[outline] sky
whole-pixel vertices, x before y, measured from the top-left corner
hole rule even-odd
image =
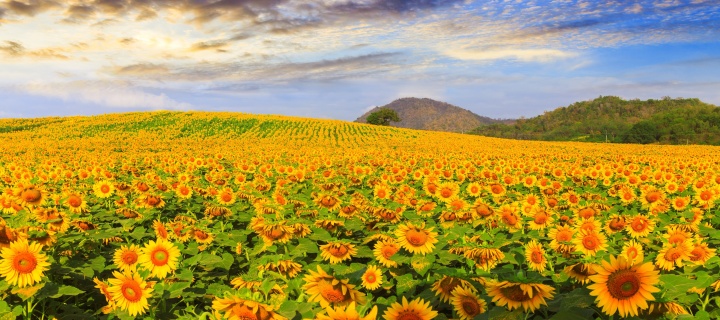
[[[370,109],[403,97],[429,98],[447,102],[490,118],[530,117],[576,102],[614,94],[626,99],[694,98],[720,106],[720,0],[628,0],[606,1],[572,0],[407,0],[0,0],[0,118],[82,115],[155,110],[197,110],[276,114],[352,121]]]

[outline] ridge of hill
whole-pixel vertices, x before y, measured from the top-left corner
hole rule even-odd
[[[502,121],[478,115],[468,110],[447,103],[426,98],[407,97],[398,99],[386,105],[380,107],[376,107],[359,117],[355,122],[363,123],[367,123],[367,117],[372,113],[377,111],[382,108],[388,108],[395,111],[402,121],[395,123],[391,123],[391,126],[405,128],[454,132],[465,132],[483,125],[498,123]]]
[[[561,107],[532,118],[521,118],[512,123],[496,123],[479,126],[470,133],[491,137],[553,141],[576,141],[630,143],[691,144],[705,144],[720,145],[720,108],[711,104],[705,103],[696,98],[669,98],[641,100],[637,99],[627,100],[614,96],[601,96],[592,100],[576,102],[566,107]]]

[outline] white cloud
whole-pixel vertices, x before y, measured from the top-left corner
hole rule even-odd
[[[553,49],[494,49],[492,50],[449,50],[442,52],[446,55],[456,59],[465,60],[485,60],[489,61],[494,60],[517,60],[525,62],[547,62],[555,60],[573,57],[577,55],[576,53]]]
[[[75,101],[95,104],[108,107],[121,108],[132,108],[186,110],[192,107],[190,104],[176,101],[163,94],[156,94],[148,93],[133,87],[127,83],[122,82],[92,81],[76,81],[65,83],[50,83],[34,82],[15,87],[23,92],[35,95],[57,98],[67,101]]]

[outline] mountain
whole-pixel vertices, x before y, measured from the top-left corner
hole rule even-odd
[[[601,96],[593,100],[577,102],[565,107],[561,107],[532,118],[520,119],[511,124],[501,123],[483,125],[471,131],[471,133],[494,137],[556,141],[575,141],[639,143],[685,144],[687,143],[720,145],[720,108],[703,102],[698,99],[669,98],[642,100],[637,99],[626,100],[613,96]]]
[[[401,98],[381,107],[376,107],[359,117],[355,122],[367,123],[367,117],[372,113],[377,111],[381,108],[388,108],[395,111],[402,121],[395,123],[391,123],[391,126],[406,128],[428,130],[456,132],[465,132],[483,125],[498,123],[501,121],[486,117],[480,116],[470,111],[447,103],[425,98],[418,98],[411,97],[407,98]]]

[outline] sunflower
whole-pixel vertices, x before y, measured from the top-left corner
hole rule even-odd
[[[636,198],[636,195],[635,190],[627,186],[623,186],[618,192],[617,194],[624,205],[628,205],[634,202]]]
[[[486,188],[489,190],[493,198],[498,198],[504,196],[506,193],[506,188],[500,184],[498,183],[493,183]]]
[[[352,259],[352,256],[357,254],[357,250],[353,244],[342,242],[330,242],[330,243],[320,246],[321,256],[324,260],[328,261],[332,264],[336,264],[346,260]]]
[[[466,210],[469,206],[469,204],[463,199],[456,195],[446,201],[445,200],[445,204],[446,208],[454,212],[457,212]]]
[[[460,186],[453,182],[444,182],[438,185],[437,191],[434,195],[442,202],[450,202],[454,197],[458,195],[460,190]]]
[[[96,283],[95,288],[99,289],[100,291],[104,296],[108,305],[108,306],[102,308],[103,313],[107,314],[108,313],[115,309],[114,299],[113,301],[112,294],[108,291],[109,287],[108,284],[102,281],[95,277],[92,282]]]
[[[472,212],[473,212],[482,219],[485,219],[494,216],[495,212],[495,209],[494,209],[488,204],[483,201],[482,198],[478,198],[474,203],[472,206]]]
[[[82,213],[88,211],[87,207],[87,203],[81,194],[77,193],[71,193],[67,195],[66,201],[65,199],[64,204],[72,213]]]
[[[688,196],[684,197],[677,197],[670,200],[670,202],[672,206],[672,208],[679,212],[681,212],[685,210],[690,203],[690,198],[691,197]]]
[[[476,267],[489,272],[491,270],[505,257],[504,253],[500,249],[494,248],[473,248],[464,252],[464,256],[469,259],[474,260]]]
[[[525,250],[525,254],[526,260],[531,270],[542,272],[546,269],[547,259],[545,255],[545,251],[542,247],[542,245],[535,240],[531,240],[529,243],[524,246]]]
[[[605,251],[607,244],[607,238],[603,234],[599,232],[585,231],[583,230],[577,234],[577,235],[572,241],[575,245],[575,251],[581,251],[586,256],[594,256],[597,252],[601,251]]]
[[[574,235],[574,231],[570,228],[572,227],[565,225],[567,226],[559,226],[549,231],[548,236],[551,240],[550,247],[557,252],[563,254],[567,254],[572,253],[575,249],[575,245],[571,244]]]
[[[44,271],[48,270],[50,264],[47,260],[47,256],[41,252],[42,245],[36,242],[29,244],[27,239],[19,238],[0,251],[0,273],[10,285],[16,285],[21,288],[32,285],[41,280]]]
[[[530,212],[529,215],[531,219],[528,223],[529,228],[532,230],[543,230],[550,226],[554,220],[549,212],[542,208],[538,207],[533,207]]]
[[[624,216],[618,214],[614,214],[608,217],[604,229],[608,234],[612,234],[624,230],[626,225],[626,220]]]
[[[641,263],[644,259],[644,252],[641,244],[635,241],[636,240],[631,240],[624,245],[622,249],[622,255],[625,256],[628,261],[632,262]]]
[[[505,306],[509,311],[522,307],[525,312],[533,312],[541,307],[541,305],[547,305],[545,299],[552,299],[553,293],[555,289],[547,285],[536,283],[518,283],[506,281],[489,284],[486,289],[488,294],[496,305],[501,306]]]
[[[466,187],[466,193],[471,196],[474,197],[478,197],[480,196],[482,191],[482,187],[479,183],[475,182],[471,183]]]
[[[44,188],[33,185],[28,185],[16,189],[14,193],[16,200],[20,206],[41,206],[46,201],[47,197],[47,193]]]
[[[509,231],[513,232],[522,229],[522,219],[519,213],[519,208],[515,205],[503,205],[497,210],[500,220],[503,224],[503,226],[507,227]]]
[[[276,241],[283,243],[287,243],[292,237],[294,233],[294,228],[290,226],[284,225],[282,222],[277,224],[271,225],[266,225],[262,226],[258,229],[254,229],[259,235],[265,243],[269,245]]]
[[[430,307],[430,301],[426,302],[421,298],[417,298],[409,302],[408,302],[406,297],[402,296],[402,303],[395,302],[387,309],[383,315],[383,318],[387,320],[402,320],[406,319],[427,320],[435,318],[439,313]]]
[[[220,206],[209,206],[204,210],[204,214],[208,217],[210,218],[221,217],[228,217],[232,214],[232,210],[228,208]]]
[[[486,302],[478,297],[476,293],[462,286],[460,286],[452,292],[452,304],[460,319],[463,320],[469,320],[473,319],[478,315],[487,311],[487,306]]]
[[[144,193],[137,198],[136,201],[137,206],[141,208],[153,209],[154,208],[162,208],[165,206],[165,202],[162,196],[158,195],[153,195],[148,193]]]
[[[688,232],[683,229],[682,226],[676,225],[671,225],[667,227],[667,232],[662,237],[666,239],[668,243],[672,244],[684,242],[691,239],[692,235]]]
[[[107,279],[111,286],[106,290],[111,294],[113,301],[113,305],[127,312],[132,316],[144,314],[149,307],[148,298],[150,298],[153,288],[137,273],[133,274],[128,272],[122,273],[113,270],[114,278]]]
[[[376,266],[370,265],[361,277],[362,281],[362,286],[370,290],[374,290],[380,287],[382,283],[382,273]]]
[[[684,261],[690,260],[691,245],[689,240],[686,241],[672,244],[667,242],[658,253],[655,260],[655,264],[660,268],[667,271],[675,269],[675,267],[682,267]]]
[[[158,277],[160,279],[164,279],[168,273],[176,269],[180,255],[180,251],[172,243],[162,239],[158,239],[157,242],[151,240],[141,249],[141,253],[138,259],[138,263],[145,269],[150,271],[152,276]]]
[[[0,212],[7,214],[14,214],[22,210],[22,208],[19,203],[16,202],[11,194],[7,194],[3,193],[0,197]]]
[[[168,240],[170,236],[170,235],[166,227],[162,222],[158,220],[154,220],[152,226],[158,239]]]
[[[650,232],[654,229],[654,221],[643,215],[638,215],[629,220],[626,226],[626,229],[629,233],[631,237],[636,238],[640,238],[647,237]]]
[[[577,263],[566,267],[563,271],[570,277],[574,279],[584,285],[585,284],[590,281],[589,277],[596,274],[594,267],[596,266],[595,264]]]
[[[313,201],[318,207],[327,209],[331,212],[338,210],[342,206],[342,201],[336,195],[329,193],[318,193],[313,200]]]
[[[453,296],[452,295],[455,290],[460,287],[466,287],[470,290],[474,290],[471,284],[467,281],[459,278],[448,276],[443,276],[442,278],[434,282],[431,288],[435,295],[439,297],[441,301],[446,302],[450,302]]]
[[[327,315],[321,314],[316,315],[316,319],[321,320],[375,320],[377,316],[377,306],[374,306],[364,317],[360,315],[356,309],[356,306],[354,302],[352,302],[345,307],[328,307],[324,310]]]
[[[636,263],[630,262],[623,256],[616,257],[611,256],[609,261],[603,261],[602,265],[594,267],[597,274],[589,277],[593,284],[587,287],[591,290],[590,295],[595,296],[598,307],[602,307],[603,312],[611,316],[618,312],[622,317],[629,316],[638,316],[638,307],[642,310],[648,309],[648,301],[654,301],[652,293],[661,291],[654,286],[659,282],[659,273],[650,262],[646,263]]]
[[[651,318],[655,318],[659,316],[668,315],[675,316],[680,315],[684,315],[689,314],[687,310],[681,305],[677,303],[673,302],[650,302],[648,310],[641,310],[640,316],[650,316]],[[672,318],[671,316],[667,318]]]
[[[274,320],[285,319],[273,311],[273,307],[268,305],[251,300],[244,299],[237,296],[231,296],[223,298],[217,297],[212,301],[212,309],[221,314],[224,313],[223,318],[232,320],[239,319],[253,319]]]
[[[171,238],[183,243],[187,242],[190,238],[192,236],[191,232],[183,222],[177,221],[168,223],[167,225],[170,229],[171,233],[170,234]]]
[[[418,253],[424,255],[431,252],[435,248],[434,244],[438,242],[437,236],[437,232],[432,232],[433,228],[425,229],[424,224],[420,226],[415,226],[409,222],[407,224],[401,225],[396,229],[395,234],[398,238],[397,243],[409,252],[414,254]]]
[[[228,187],[226,187],[219,191],[216,197],[216,200],[219,204],[224,205],[230,205],[236,202],[236,196],[232,189]]]
[[[98,198],[107,198],[113,195],[115,188],[112,182],[107,180],[103,180],[98,182],[93,185],[93,190],[95,194]]]
[[[335,306],[344,306],[352,302],[363,304],[365,303],[365,295],[354,289],[354,285],[349,284],[347,279],[338,279],[328,274],[319,266],[317,267],[318,273],[310,270],[303,280],[307,283],[302,287],[306,294],[310,295],[309,301],[314,302],[319,302],[322,308],[327,308],[331,303]]]
[[[279,260],[281,261],[267,263],[258,267],[259,270],[267,270],[279,273],[280,274],[285,277],[293,278],[297,276],[302,270],[302,265],[291,260]]]
[[[182,200],[186,200],[191,198],[193,194],[193,192],[192,188],[185,184],[180,184],[174,189],[175,191],[176,196],[182,201]]]
[[[128,272],[135,271],[137,263],[140,253],[140,248],[135,245],[125,246],[127,245],[122,245],[121,248],[116,250],[113,256],[113,261],[118,268],[124,272]]]
[[[373,253],[376,259],[379,263],[388,268],[395,267],[399,266],[396,262],[390,259],[393,255],[399,251],[400,247],[394,240],[389,240],[379,241],[375,244]]]
[[[381,183],[374,186],[373,193],[376,199],[389,199],[391,195],[391,191],[390,187],[384,184]]]
[[[644,207],[651,207],[656,204],[664,201],[665,197],[665,193],[662,190],[652,186],[646,186],[648,187],[642,188],[641,193],[640,200]]]
[[[708,245],[699,240],[694,245],[689,255],[690,261],[697,265],[704,265],[711,257],[715,256],[716,249],[707,247]]]

